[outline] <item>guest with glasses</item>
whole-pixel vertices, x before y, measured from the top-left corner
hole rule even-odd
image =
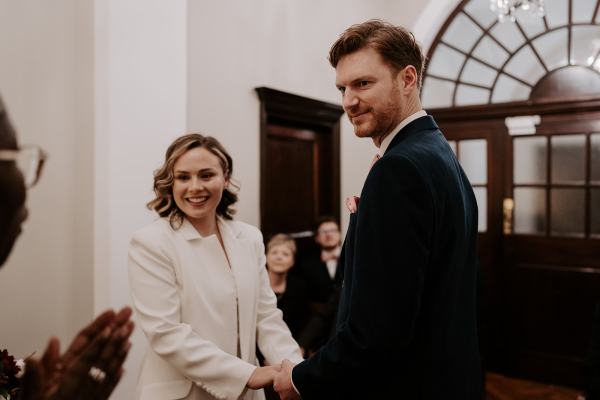
[[[133,330],[133,322],[130,321],[131,309],[126,307],[118,312],[107,310],[86,326],[78,333],[65,352],[61,353],[58,339],[51,338],[46,349],[40,358],[31,357],[26,360],[26,368],[21,384],[20,400],[90,399],[95,400],[108,399],[123,373],[122,366],[131,345],[128,339]],[[21,232],[21,225],[29,215],[25,205],[27,189],[32,187],[39,181],[47,157],[45,152],[37,146],[18,146],[16,132],[11,124],[1,99],[0,100],[0,267],[6,262],[17,239]]]
[[[341,251],[341,233],[337,220],[331,216],[322,216],[316,221],[314,239],[317,246],[316,250],[309,252],[299,263],[297,272],[308,287],[308,298],[310,303],[311,315],[299,335],[298,340],[306,355],[311,355],[327,341],[331,333],[339,301],[339,289],[343,276],[343,267],[338,261]]]

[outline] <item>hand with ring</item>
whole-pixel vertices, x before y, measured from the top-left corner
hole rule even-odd
[[[78,333],[65,353],[60,355],[58,338],[51,339],[40,361],[32,358],[26,360],[26,369],[22,383],[21,400],[27,400],[39,399],[46,400],[80,399],[107,400],[121,378],[123,372],[122,365],[132,344],[128,340],[133,330],[133,323],[130,319],[132,313],[130,307],[125,307],[117,313],[111,310],[104,312]]]

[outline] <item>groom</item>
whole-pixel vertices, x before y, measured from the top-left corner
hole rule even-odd
[[[360,399],[379,398],[480,400],[483,394],[476,322],[477,265],[476,260],[477,207],[470,183],[432,117],[422,110],[419,98],[424,61],[420,47],[410,32],[377,19],[349,27],[332,46],[328,59],[336,71],[336,84],[342,96],[344,109],[353,125],[356,136],[371,138],[379,151],[364,184],[360,200],[349,204],[352,213],[340,261],[344,266],[344,279],[336,331],[332,339],[311,358],[295,366],[285,360],[274,384],[282,399]]]

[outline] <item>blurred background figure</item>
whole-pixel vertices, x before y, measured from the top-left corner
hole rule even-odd
[[[326,342],[331,333],[337,310],[339,299],[339,291],[343,278],[343,267],[338,261],[341,250],[341,234],[339,224],[333,216],[321,216],[315,224],[315,242],[317,246],[315,250],[308,253],[299,264],[297,272],[301,279],[305,281],[308,288],[308,298],[310,305],[311,313],[309,321],[298,338],[301,347],[305,349],[305,356],[310,355]]]
[[[305,281],[297,275],[288,273],[294,267],[296,252],[296,245],[294,239],[288,235],[284,234],[276,234],[271,238],[267,244],[266,262],[271,286],[277,298],[277,306],[283,313],[283,318],[290,330],[294,338],[298,341],[298,336],[306,324],[309,316],[308,299],[308,288]]]
[[[46,349],[39,359],[31,357],[26,360],[26,370],[21,382],[21,392],[17,398],[24,400],[88,399],[97,400],[108,399],[123,374],[122,365],[132,344],[128,340],[133,330],[133,322],[129,321],[132,312],[128,306],[116,313],[112,310],[107,310],[79,332],[65,352],[61,354],[59,339],[50,338]],[[0,268],[5,264],[22,229],[21,226],[28,216],[28,211],[25,205],[27,190],[36,184],[40,179],[46,158],[46,153],[37,146],[19,147],[15,130],[9,120],[8,114],[0,97]]]

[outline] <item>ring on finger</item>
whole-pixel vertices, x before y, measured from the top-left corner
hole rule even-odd
[[[106,376],[106,372],[99,368],[95,366],[92,366],[88,372],[88,374],[92,379],[98,383],[101,383],[105,380]]]

